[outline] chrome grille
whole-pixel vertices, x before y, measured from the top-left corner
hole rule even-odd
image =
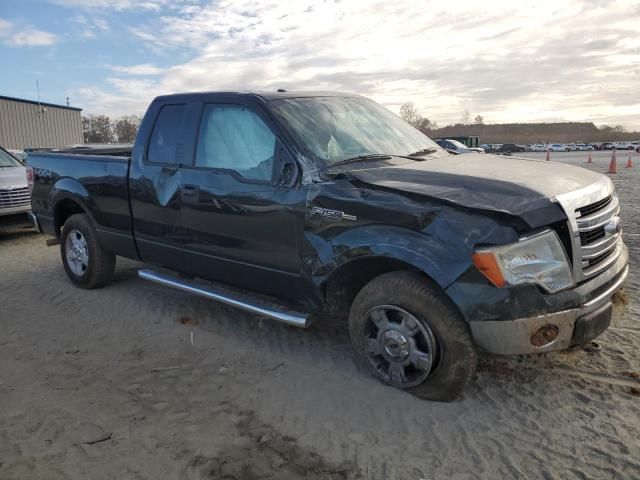
[[[0,189],[0,208],[9,208],[23,206],[30,204],[30,196],[29,191],[27,186],[22,188],[4,189]]]
[[[578,233],[580,259],[582,270],[582,275],[584,279],[594,276],[607,268],[617,257],[621,248],[621,232],[619,226],[619,217],[620,207],[618,198],[614,193],[602,199],[575,209],[575,214]]]
[[[567,214],[569,231],[571,236],[571,252],[574,281],[578,283],[591,278],[604,271],[616,261],[624,248],[619,227],[619,219],[620,205],[611,179],[603,175],[594,183],[578,190],[569,192],[559,195],[555,198]]]
[[[576,211],[580,213],[580,216],[586,216],[591,214],[603,208],[610,203],[613,197],[612,195],[608,195],[607,197],[602,200],[578,209]]]

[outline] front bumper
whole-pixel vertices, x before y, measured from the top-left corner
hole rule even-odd
[[[560,311],[510,320],[490,320],[469,322],[471,333],[477,347],[487,352],[504,355],[541,353],[565,349],[586,343],[599,335],[607,329],[611,321],[612,307],[611,296],[622,287],[629,271],[626,246],[616,262],[607,270],[591,281],[574,289],[583,299],[580,306]],[[553,340],[545,339],[541,332],[552,332]]]
[[[15,206],[0,208],[0,217],[5,216],[15,215],[22,214],[26,214],[31,209],[31,205],[18,205],[20,206]]]

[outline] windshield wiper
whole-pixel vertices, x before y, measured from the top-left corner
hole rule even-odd
[[[407,155],[405,156],[410,157],[418,157],[435,153],[438,151],[436,148],[426,148]]]
[[[359,162],[361,161],[374,160],[389,159],[393,157],[391,155],[383,154],[363,154],[336,162],[329,164],[328,167],[332,167],[342,165]]]
[[[378,153],[364,154],[349,158],[328,165],[329,168],[333,167],[362,161],[391,159],[393,157],[404,158],[416,161],[423,161],[422,155],[423,156],[438,152],[438,150],[434,148],[426,148],[417,152],[406,155],[392,154],[380,154]]]

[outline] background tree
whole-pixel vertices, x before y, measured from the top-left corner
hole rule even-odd
[[[406,102],[400,106],[400,117],[407,122],[419,130],[426,134],[438,128],[437,123],[431,121],[427,118],[422,116],[412,102]]]
[[[479,115],[477,115],[474,119],[474,123],[477,125],[484,125],[484,120],[483,116]]]
[[[113,143],[115,140],[115,136],[112,127],[110,117],[103,115],[91,115],[91,114],[82,118],[82,122],[84,141],[86,143]]]
[[[114,122],[114,127],[113,129],[118,143],[133,143],[135,139],[141,120],[138,116],[134,115],[122,116]]]
[[[408,123],[415,127],[421,122],[422,118],[415,106],[412,102],[407,102],[402,104],[400,108],[400,117]]]
[[[471,117],[469,110],[465,109],[462,116],[462,122],[464,125],[468,125],[470,122],[470,115]]]

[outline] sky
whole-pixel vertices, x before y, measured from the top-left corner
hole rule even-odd
[[[397,113],[402,102],[413,102],[422,115],[442,126],[462,121],[466,109],[473,118],[480,113],[487,123],[575,121],[592,121],[598,125],[620,125],[640,132],[640,0],[493,0],[489,2],[446,0],[345,0],[323,1],[295,0],[0,0],[0,56],[3,66],[0,78],[0,95],[37,99],[36,80],[42,101],[64,104],[68,96],[71,104],[89,113],[110,115],[143,114],[150,100],[157,95],[189,91],[240,90],[339,90],[368,96]]]

